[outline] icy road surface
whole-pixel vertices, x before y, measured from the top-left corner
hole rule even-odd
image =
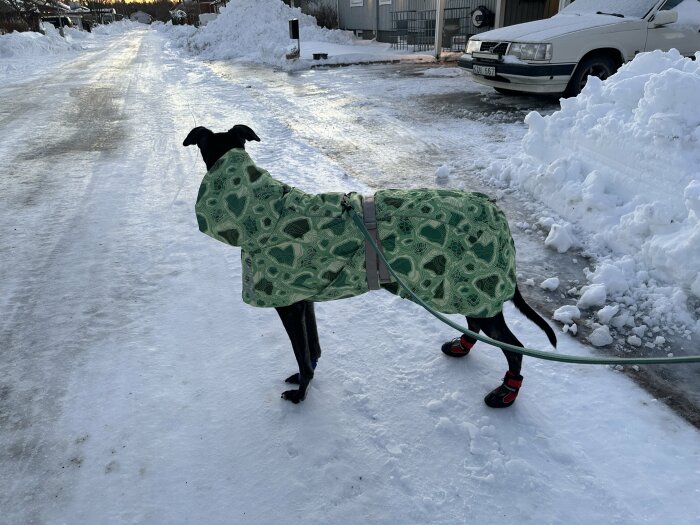
[[[506,412],[487,409],[481,398],[500,381],[506,364],[499,352],[479,344],[466,360],[452,360],[439,353],[439,344],[454,334],[411,303],[382,293],[317,306],[324,354],[306,402],[296,407],[279,399],[285,377],[294,370],[293,356],[275,313],[241,304],[238,252],[198,233],[192,207],[204,168],[196,149],[180,146],[185,135],[196,124],[223,130],[236,123],[250,124],[263,140],[248,149],[259,164],[283,180],[310,191],[341,190],[370,191],[373,187],[434,185],[434,171],[443,164],[455,167],[450,185],[472,187],[468,174],[517,146],[529,106],[506,112],[489,103],[494,95],[461,79],[404,72],[400,68],[312,71],[292,76],[267,70],[197,63],[171,54],[159,33],[144,30],[108,38],[105,45],[61,64],[40,65],[24,78],[0,83],[0,211],[3,241],[0,246],[0,523],[161,523],[348,524],[503,523],[697,523],[700,519],[700,444],[698,432],[623,375],[606,368],[578,367],[525,359],[525,384],[517,404]],[[452,99],[456,81],[463,82],[465,100],[474,96],[491,108],[481,114],[460,115],[456,104],[423,107],[425,97]],[[545,336],[510,308],[505,311],[514,331],[527,345],[544,346]],[[589,352],[570,338],[562,338],[561,352]],[[416,109],[411,118],[397,108],[408,100]]]

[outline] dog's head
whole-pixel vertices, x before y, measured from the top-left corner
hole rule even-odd
[[[224,133],[215,133],[205,127],[200,126],[192,129],[183,142],[183,146],[197,145],[208,170],[210,169],[219,158],[231,149],[237,148],[244,149],[246,141],[260,141],[260,139],[252,129],[244,125],[235,125],[228,131]]]

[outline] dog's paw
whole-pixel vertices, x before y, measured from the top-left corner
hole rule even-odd
[[[512,373],[509,370],[504,377],[503,384],[489,393],[484,400],[487,405],[492,408],[506,408],[512,405],[515,401],[518,395],[519,390],[522,384],[523,379],[522,375]]]
[[[295,384],[297,385],[300,384],[299,373],[295,373],[287,378],[285,381],[286,383]]]
[[[282,393],[281,398],[290,401],[295,404],[297,404],[305,399],[305,393],[302,393],[298,390],[289,390]]]

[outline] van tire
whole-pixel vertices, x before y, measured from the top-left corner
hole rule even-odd
[[[608,55],[593,55],[584,58],[577,66],[564,92],[564,97],[574,97],[578,95],[584,87],[589,76],[595,76],[603,80],[615,73],[617,69],[613,60]]]

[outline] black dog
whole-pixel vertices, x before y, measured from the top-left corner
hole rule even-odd
[[[304,400],[309,383],[314,375],[314,370],[321,353],[313,302],[304,300],[285,306],[276,308],[285,329],[290,339],[300,371],[287,378],[286,382],[299,385],[297,389],[285,391],[281,396],[285,399],[297,403]],[[183,142],[184,146],[196,144],[209,171],[218,159],[233,148],[244,149],[245,141],[261,141],[255,132],[247,126],[237,125],[224,133],[215,133],[203,127],[195,127]],[[522,355],[515,352],[503,350],[509,367],[502,384],[487,395],[484,401],[491,407],[498,408],[510,406],[515,401],[522,381],[521,371]],[[467,317],[469,329],[475,332],[482,332],[490,338],[519,347],[523,346],[507,326],[502,311],[491,317],[483,318]],[[512,299],[515,306],[529,319],[538,325],[546,334],[552,345],[556,347],[556,337],[550,326],[526,302],[516,286]],[[476,340],[464,335],[462,337],[446,343],[442,347],[442,351],[449,356],[462,357],[468,354]]]

